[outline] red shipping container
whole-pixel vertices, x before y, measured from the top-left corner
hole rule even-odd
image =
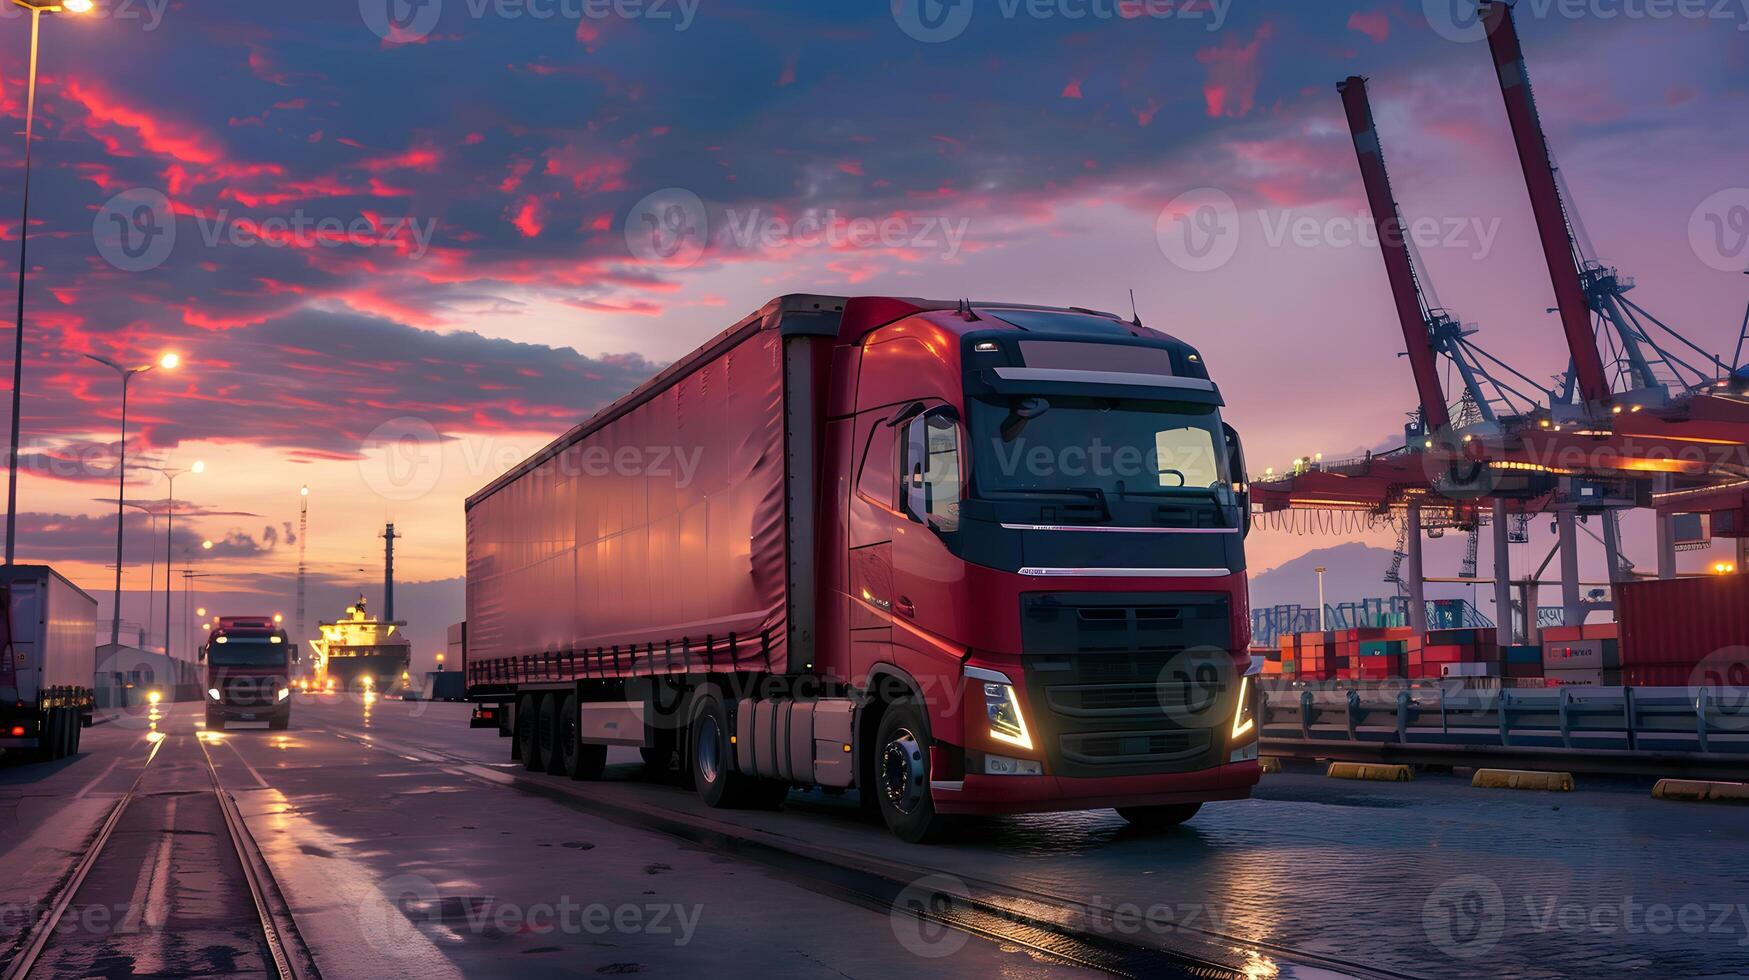
[[[1424,647],[1422,654],[1423,661],[1428,664],[1477,662],[1476,648],[1470,647],[1443,645],[1432,645]]]
[[[1621,670],[1622,684],[1626,686],[1645,687],[1698,687],[1708,684],[1708,679],[1702,676],[1703,672],[1698,666],[1683,664],[1639,664],[1631,666],[1624,666]]]
[[[1582,639],[1587,640],[1618,639],[1619,634],[1618,624],[1613,622],[1605,623],[1587,624],[1581,627]]]
[[[1619,622],[1623,667],[1657,664],[1695,666],[1727,648],[1749,648],[1749,573],[1698,578],[1634,582],[1617,586],[1615,599]],[[1749,661],[1749,649],[1742,649],[1736,659]]]
[[[1541,638],[1545,643],[1577,641],[1583,639],[1583,626],[1551,626],[1541,629]]]

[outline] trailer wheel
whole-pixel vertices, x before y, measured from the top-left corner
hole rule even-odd
[[[536,758],[532,769],[553,773],[558,772],[559,741],[559,695],[552,693],[539,695],[538,711],[535,724],[536,741]]]
[[[1130,807],[1116,807],[1117,813],[1131,825],[1140,830],[1165,830],[1179,825],[1188,820],[1200,810],[1202,803],[1188,803],[1169,805]]]
[[[556,728],[557,738],[553,759],[549,766],[548,772],[575,780],[599,780],[604,770],[607,752],[607,745],[582,743],[580,735],[580,705],[577,695],[573,693],[566,696],[558,713]],[[554,696],[547,699],[549,704],[559,700]]]
[[[70,727],[71,743],[70,754],[75,756],[80,753],[84,720],[81,710],[76,708],[71,711]]]
[[[538,698],[535,694],[522,694],[518,701],[514,723],[516,732],[514,740],[515,753],[513,757],[523,762],[525,769],[532,771],[539,769],[536,732],[537,726]]]
[[[929,754],[930,740],[926,715],[916,701],[906,698],[892,702],[882,715],[877,729],[873,784],[866,790],[876,797],[881,814],[889,829],[897,836],[910,843],[932,843],[943,839],[954,827],[954,821],[937,813],[930,788]]]
[[[703,801],[712,808],[774,808],[787,796],[789,786],[782,782],[759,779],[736,770],[730,736],[732,731],[726,706],[716,688],[708,686],[695,701],[689,727],[689,753],[695,788]]]

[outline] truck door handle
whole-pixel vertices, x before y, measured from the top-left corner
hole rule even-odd
[[[916,609],[914,603],[907,596],[900,596],[896,601],[893,608],[899,613],[908,617],[914,617],[916,613]]]

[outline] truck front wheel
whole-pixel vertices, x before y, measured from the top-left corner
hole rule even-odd
[[[269,721],[269,728],[272,730],[285,730],[289,728],[290,720],[290,711],[288,708],[283,714],[276,716]]]
[[[1130,824],[1140,830],[1164,830],[1180,825],[1196,814],[1201,808],[1201,803],[1188,803],[1171,805],[1131,807],[1116,807],[1117,813]]]
[[[735,747],[730,740],[732,729],[726,706],[717,690],[710,686],[696,700],[688,729],[690,736],[689,754],[696,790],[705,803],[714,808],[773,808],[780,804],[787,794],[789,786],[781,782],[759,779],[736,770],[734,757]]]
[[[210,709],[206,712],[205,725],[206,729],[210,731],[223,731],[225,727],[225,723],[223,715]]]
[[[926,717],[921,707],[911,699],[893,702],[882,715],[877,729],[873,784],[863,791],[875,795],[883,820],[895,835],[910,843],[933,843],[945,837],[953,827],[952,821],[936,812],[930,787],[929,756],[930,739]]]

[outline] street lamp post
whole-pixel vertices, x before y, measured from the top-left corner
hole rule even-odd
[[[199,474],[205,471],[205,462],[197,461],[187,470],[172,467],[168,468],[149,466],[141,467],[161,474],[167,478],[168,490],[166,560],[166,572],[165,651],[167,656],[172,656],[171,629],[173,594],[172,584],[173,572],[174,512],[175,504],[174,481],[177,476],[187,472]]]
[[[41,15],[54,12],[89,13],[93,7],[93,0],[11,0],[31,12],[31,38],[27,90],[27,104],[20,246],[11,403],[10,439],[8,457],[8,506],[4,560],[7,567],[14,563],[16,535],[18,456],[20,433],[22,370],[24,355],[24,303],[28,268],[27,253],[29,202],[29,184]]]
[[[1319,566],[1314,569],[1317,575],[1318,591],[1318,610],[1319,628],[1321,632],[1327,630],[1324,578],[1328,568]]]
[[[129,384],[134,377],[160,367],[170,371],[180,364],[180,357],[173,353],[166,353],[156,363],[133,368],[125,368],[113,360],[95,354],[85,354],[87,358],[115,370],[121,379],[121,394],[120,441],[118,445],[118,497],[116,547],[116,571],[113,602],[111,646],[119,645],[119,634],[123,555],[123,536],[125,521],[125,483],[126,471],[127,411]]]
[[[150,521],[148,543],[149,567],[149,578],[146,613],[142,620],[140,643],[142,649],[148,649],[148,637],[151,615],[152,600],[155,595],[155,543],[156,513],[146,506],[136,503],[126,503],[125,506],[139,510],[147,515]]]

